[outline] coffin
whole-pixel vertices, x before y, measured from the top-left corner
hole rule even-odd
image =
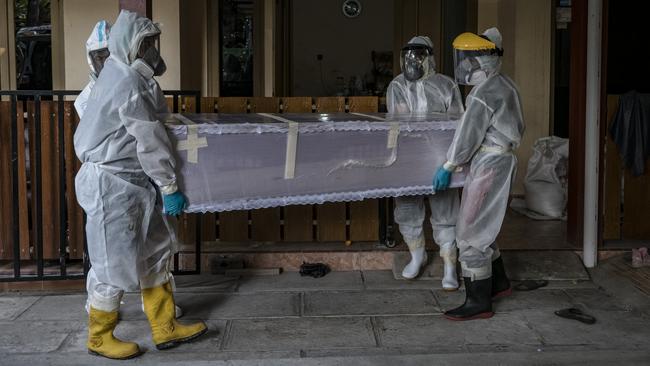
[[[432,194],[432,179],[436,168],[446,161],[446,153],[454,134],[458,117],[436,114],[416,115],[357,114],[353,113],[311,114],[174,114],[167,118],[166,126],[177,156],[178,183],[188,200],[187,212],[217,212],[330,202],[353,201],[375,198]],[[451,187],[459,187],[463,184],[465,171],[460,167],[453,175]]]

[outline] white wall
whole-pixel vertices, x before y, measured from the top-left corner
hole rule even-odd
[[[517,178],[513,187],[513,194],[524,194],[523,181],[526,173],[528,161],[532,154],[532,146],[538,138],[548,136],[550,132],[551,110],[551,98],[552,62],[551,58],[552,42],[551,36],[553,31],[552,12],[553,8],[551,0],[528,0],[524,2],[515,0],[478,0],[478,31],[481,32],[487,28],[497,26],[502,33],[504,52],[502,72],[512,78],[519,87],[526,129],[522,142],[516,153],[518,160]]]
[[[85,54],[85,43],[93,27],[97,21],[104,19],[113,24],[119,12],[119,0],[103,0],[99,1],[77,0],[63,0],[63,22],[64,50],[65,90],[82,89],[87,82],[89,70]],[[162,24],[161,51],[167,65],[167,73],[158,79],[163,89],[180,89],[180,63],[179,0],[153,0],[153,20]]]
[[[113,24],[117,17],[119,8],[118,0],[86,1],[88,0],[63,0],[63,12],[64,58],[65,84],[64,88],[70,90],[79,90],[83,88],[88,81],[89,68],[87,63],[85,45],[86,41],[94,26],[98,21],[103,19]]]
[[[163,90],[177,90],[181,89],[180,33],[180,0],[152,0],[152,20],[161,24],[161,54],[167,66],[167,72],[161,77],[157,77],[158,82]],[[197,57],[200,57],[200,50],[196,50]]]
[[[371,51],[392,51],[394,32],[393,25],[393,0],[382,0],[362,1],[362,15],[351,19],[344,16],[342,12],[342,0],[300,0],[293,2],[292,17],[292,55],[291,64],[292,70],[293,96],[317,96],[334,95],[336,91],[336,76],[344,76],[347,83],[351,75],[363,76],[371,71]],[[323,54],[323,76],[325,90],[321,83],[321,76],[317,54]]]

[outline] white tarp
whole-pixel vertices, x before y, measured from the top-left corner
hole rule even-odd
[[[354,201],[371,198],[432,194],[432,179],[436,168],[446,161],[446,152],[454,135],[457,119],[442,115],[400,115],[339,113],[335,114],[194,114],[172,115],[167,124],[169,134],[177,151],[179,183],[189,202],[186,212],[213,212],[329,202]],[[462,186],[466,172],[462,168],[453,176],[452,187]]]

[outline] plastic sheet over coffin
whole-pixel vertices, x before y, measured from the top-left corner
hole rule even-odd
[[[349,113],[333,114],[279,114],[274,116],[299,123],[294,179],[284,179],[288,124],[266,115],[250,114],[186,114],[167,124],[174,145],[188,139],[188,130],[199,138],[206,137],[207,146],[198,148],[198,163],[187,162],[188,151],[177,151],[179,183],[189,202],[186,212],[216,212],[330,202],[353,201],[374,198],[432,194],[432,178],[437,167],[446,161],[446,153],[454,134],[457,121],[445,115],[389,116],[382,114],[357,115]],[[399,130],[396,147],[388,148],[388,134],[398,124]],[[461,187],[466,174],[464,170],[453,175],[452,187]],[[188,128],[187,122],[197,124]]]

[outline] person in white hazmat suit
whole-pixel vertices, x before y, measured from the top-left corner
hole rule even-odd
[[[94,27],[86,43],[86,54],[90,70],[89,81],[75,101],[74,105],[78,115],[81,119],[85,111],[89,95],[100,73],[104,66],[105,61],[110,55],[108,48],[108,40],[110,33],[110,24],[104,20],[100,20]],[[86,282],[87,293],[91,294],[93,289],[97,286],[98,280],[95,271],[91,268],[89,271]],[[180,307],[176,305],[176,317],[180,318],[183,314]],[[176,230],[170,223],[166,222],[166,229],[171,230]],[[85,306],[87,312],[89,312],[90,306],[90,295]]]
[[[113,332],[117,324],[120,301],[124,291],[141,291],[145,313],[150,324],[153,341],[158,349],[166,349],[194,339],[208,331],[204,322],[184,326],[176,321],[169,264],[172,251],[172,241],[169,230],[160,230],[165,226],[157,191],[162,192],[162,201],[166,215],[179,215],[185,206],[185,198],[177,188],[172,147],[159,116],[168,113],[163,93],[153,76],[162,75],[166,68],[158,48],[160,29],[150,20],[128,11],[122,11],[112,28],[109,43],[110,56],[89,95],[87,107],[74,136],[75,151],[82,164],[75,183],[77,199],[87,216],[86,230],[90,260],[97,282],[90,293],[89,332],[87,346],[90,353],[114,359],[126,359],[138,356],[141,352],[137,343],[122,341],[114,337]]]
[[[432,40],[425,36],[415,36],[401,51],[400,64],[402,71],[390,84],[387,91],[387,105],[388,113],[447,113],[451,115],[460,116],[463,112],[462,98],[457,84],[450,78],[435,71],[435,63]],[[459,287],[456,269],[457,251],[455,240],[455,228],[459,204],[459,195],[456,189],[438,192],[428,197],[430,206],[434,240],[440,247],[440,255],[444,262],[443,290],[455,290]],[[396,198],[395,220],[411,254],[411,260],[403,270],[402,276],[408,279],[415,278],[427,262],[423,229],[425,218],[425,196],[406,196]]]
[[[76,99],[74,103],[75,108],[79,117],[82,118],[85,111],[89,95],[104,65],[105,60],[109,57],[110,53],[108,49],[108,39],[110,32],[110,24],[104,20],[100,20],[94,27],[86,43],[86,56],[90,70],[89,81]]]
[[[466,33],[459,35],[453,42],[455,57],[455,76],[458,83],[474,86],[466,100],[466,109],[447,154],[447,162],[437,170],[433,188],[439,191],[448,187],[451,175],[456,166],[470,163],[469,172],[465,181],[457,227],[456,237],[459,249],[459,255],[466,291],[466,299],[463,305],[446,312],[445,316],[452,320],[466,320],[493,317],[492,299],[510,294],[512,290],[498,249],[495,242],[506,212],[512,181],[516,171],[517,160],[512,150],[518,147],[525,129],[519,92],[514,82],[500,72],[502,49],[502,36],[496,28],[490,28],[481,35]]]

